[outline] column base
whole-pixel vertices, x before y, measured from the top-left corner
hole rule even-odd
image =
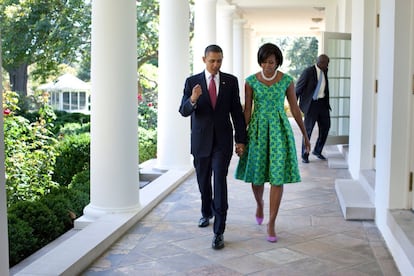
[[[142,208],[140,204],[128,208],[110,209],[101,208],[94,206],[91,203],[84,208],[84,215],[74,221],[74,229],[78,230],[83,229],[87,226],[96,221],[102,217],[109,214],[129,213],[133,213],[138,211]]]

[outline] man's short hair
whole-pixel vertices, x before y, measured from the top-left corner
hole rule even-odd
[[[220,46],[213,44],[208,46],[205,49],[204,57],[205,55],[206,57],[209,52],[220,53],[222,54],[223,52]]]

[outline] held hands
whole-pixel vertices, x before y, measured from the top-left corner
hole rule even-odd
[[[192,96],[191,94],[190,101],[194,104],[195,104],[201,95],[202,94],[202,90],[200,84],[197,84],[197,85],[193,87],[192,92]]]
[[[235,147],[235,152],[239,157],[243,155],[245,151],[245,145],[240,143],[237,143]]]

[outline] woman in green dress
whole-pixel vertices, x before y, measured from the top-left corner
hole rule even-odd
[[[246,78],[245,87],[245,106],[244,113],[246,124],[248,128],[248,143],[245,153],[241,155],[235,173],[235,177],[251,184],[254,196],[257,204],[256,215],[257,224],[262,224],[264,217],[263,209],[264,205],[263,197],[264,189],[264,183],[269,182],[270,186],[269,220],[267,228],[267,241],[276,243],[277,239],[275,228],[275,223],[283,193],[283,184],[301,182],[298,165],[294,135],[284,108],[285,97],[287,97],[291,112],[303,135],[306,151],[310,152],[310,143],[302,119],[302,115],[298,106],[292,77],[277,70],[282,65],[283,59],[282,53],[278,47],[271,43],[266,43],[259,48],[257,58],[262,70]]]

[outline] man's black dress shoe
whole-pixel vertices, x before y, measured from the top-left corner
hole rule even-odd
[[[222,249],[224,246],[224,241],[223,234],[215,234],[212,242],[212,248],[215,249]]]
[[[210,224],[209,223],[210,218],[208,217],[203,217],[201,218],[200,218],[198,226],[201,227],[206,227]]]
[[[309,163],[309,153],[307,153],[305,152],[302,156],[302,162],[305,163]]]
[[[318,158],[322,160],[326,160],[326,158],[320,153],[312,152],[313,154],[314,155]]]

